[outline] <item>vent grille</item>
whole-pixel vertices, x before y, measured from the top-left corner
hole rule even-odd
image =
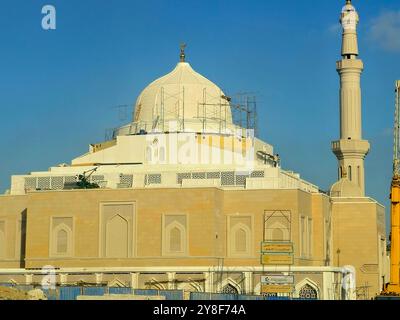
[[[91,178],[91,182],[94,183],[100,182],[105,180],[104,175],[93,175]]]
[[[64,178],[62,177],[52,177],[51,180],[51,189],[54,190],[62,190],[64,187]]]
[[[147,175],[146,176],[146,185],[159,184],[161,184],[162,183],[161,174],[149,174]]]
[[[206,174],[205,172],[202,172],[198,173],[192,173],[192,179],[206,179]]]
[[[235,185],[235,173],[233,172],[222,172],[221,175],[221,185],[224,186],[231,186]]]
[[[250,176],[248,175],[237,175],[236,178],[236,185],[245,186],[246,184],[246,179]]]
[[[251,173],[243,174],[236,174],[232,171],[233,172],[205,172],[183,173],[177,173],[177,183],[182,184],[182,179],[192,179],[196,180],[203,179],[221,179],[221,186],[246,186],[246,179],[250,177],[253,178],[264,178],[265,176],[264,171],[255,171]]]
[[[255,171],[251,173],[251,178],[264,178],[265,176],[265,175],[264,171]]]
[[[64,178],[64,183],[73,183],[77,181],[76,177],[74,176],[67,176],[65,177]]]
[[[71,189],[70,185],[75,186],[77,180],[76,176],[57,176],[53,177],[25,177],[25,190],[29,191],[36,190],[58,190]],[[104,176],[94,176],[91,178],[91,182],[96,183],[101,187],[99,188],[105,188],[107,184],[107,181],[104,181]],[[132,185],[132,181],[130,184]]]
[[[38,181],[37,186],[39,190],[50,190],[50,184],[51,180],[50,177],[38,177]]]
[[[191,177],[191,173],[178,173],[177,176],[177,182],[178,184],[182,184],[182,180],[185,179],[190,179]]]
[[[36,190],[37,188],[37,178],[31,177],[27,178],[25,178],[25,189],[28,190]]]
[[[120,175],[120,182],[117,187],[120,188],[132,188],[133,184],[133,175]]]
[[[207,179],[220,179],[221,177],[221,173],[219,172],[208,172],[207,175]]]

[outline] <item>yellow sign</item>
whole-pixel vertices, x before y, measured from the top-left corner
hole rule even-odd
[[[281,243],[267,242],[263,242],[262,245],[262,252],[265,253],[293,253],[293,244],[291,243]]]
[[[261,264],[266,265],[293,265],[294,263],[294,259],[292,254],[286,254],[282,253],[284,254],[263,254],[261,257]]]
[[[261,293],[265,294],[272,293],[293,293],[294,289],[292,285],[262,285],[261,288]]]

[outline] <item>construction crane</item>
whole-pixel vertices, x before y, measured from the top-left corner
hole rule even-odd
[[[101,187],[96,183],[91,183],[90,180],[91,176],[97,171],[98,167],[94,167],[96,168],[83,172],[83,173],[76,176],[76,182],[72,182],[66,183],[64,185],[64,189],[97,189]]]
[[[78,189],[98,189],[99,187],[99,185],[95,183],[90,183],[90,177],[97,171],[98,167],[94,167],[96,168],[83,172],[83,174],[78,175],[77,178],[78,179],[77,184]]]
[[[394,148],[393,171],[393,176],[391,186],[391,197],[390,195],[391,203],[391,253],[390,258],[391,262],[390,275],[390,282],[386,287],[382,295],[400,296],[400,80],[395,83],[395,94],[396,98],[395,105],[395,114],[394,137]]]

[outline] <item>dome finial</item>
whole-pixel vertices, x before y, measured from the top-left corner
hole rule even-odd
[[[186,55],[185,54],[185,48],[188,46],[184,43],[181,43],[180,48],[180,62],[185,62]]]

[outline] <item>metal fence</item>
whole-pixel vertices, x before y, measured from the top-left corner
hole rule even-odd
[[[243,300],[241,301],[248,300],[288,300],[291,298],[287,297],[272,297],[256,295],[247,295],[227,294],[223,294],[201,293],[191,293],[190,295],[190,299],[193,300],[220,300],[229,301],[236,300],[234,301]]]
[[[54,289],[44,289],[40,286],[36,287],[29,285],[15,285],[8,283],[0,283],[0,287],[10,287],[24,291],[29,291],[35,289],[41,289],[47,297],[48,300],[77,300],[77,296],[101,296],[109,294],[118,295],[124,295],[155,296],[163,296],[167,300],[184,300],[184,290],[165,290],[143,289],[136,289],[121,287],[100,287],[92,286],[88,287],[80,286],[61,286]],[[257,295],[218,294],[208,293],[192,292],[190,295],[190,300],[219,300],[224,301],[257,300],[310,300],[306,299],[283,297],[263,296]]]
[[[39,286],[35,287],[31,285],[15,285],[8,283],[0,283],[0,287],[9,287],[28,292],[29,291],[35,289],[39,289],[43,291],[48,300],[76,300],[78,296],[101,296],[109,294],[116,295],[127,295],[150,296],[164,296],[166,300],[184,300],[184,294],[182,290],[164,290],[142,289],[135,289],[123,287],[100,287],[92,286],[88,287],[80,286],[60,286],[53,289],[45,289]]]

